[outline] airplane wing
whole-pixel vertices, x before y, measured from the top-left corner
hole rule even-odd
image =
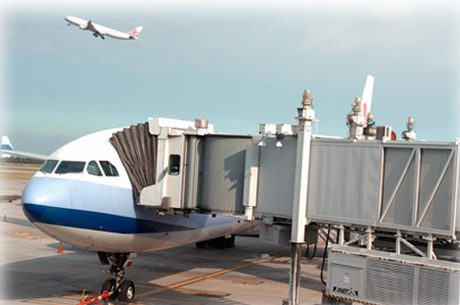
[[[0,150],[0,154],[12,155],[13,156],[23,157],[35,159],[39,160],[43,160],[43,161],[47,160],[49,156],[48,155],[38,154],[26,152],[22,152],[14,150]]]
[[[104,38],[105,40],[104,35],[106,35],[106,34],[100,27],[95,24],[90,20],[89,22],[88,20],[87,28],[93,32],[94,32],[94,36],[96,37],[100,36],[103,40]]]
[[[6,155],[24,157],[36,159],[41,160],[46,160],[48,157],[48,155],[37,154],[35,153],[22,152],[14,150],[14,149],[8,137],[9,136],[2,136],[2,138],[0,152],[1,155]]]

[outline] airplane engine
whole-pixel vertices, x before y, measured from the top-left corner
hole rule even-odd
[[[87,26],[81,25],[78,27],[82,30],[87,30]]]

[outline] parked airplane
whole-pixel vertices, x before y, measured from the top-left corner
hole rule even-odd
[[[137,35],[142,31],[143,27],[139,26],[129,32],[125,33],[103,26],[96,24],[91,21],[87,21],[76,17],[68,16],[64,18],[68,23],[69,27],[71,24],[77,26],[82,30],[88,30],[92,31],[95,38],[100,37],[105,40],[105,36],[108,36],[117,39],[125,40],[129,40],[138,39]]]
[[[170,213],[163,213],[157,210],[136,204],[133,197],[133,189],[126,170],[119,156],[109,140],[113,134],[122,129],[111,129],[82,137],[60,148],[50,155],[39,170],[31,179],[24,190],[22,197],[23,210],[28,219],[43,232],[56,239],[80,248],[96,251],[102,264],[107,265],[111,262],[111,267],[107,272],[117,278],[106,279],[102,287],[102,291],[112,292],[111,300],[128,301],[134,299],[135,289],[133,282],[124,279],[124,268],[131,265],[136,253],[170,248],[195,242],[199,248],[207,240],[219,240],[223,246],[230,247],[235,241],[231,234],[246,231],[252,227],[252,223],[230,215],[202,214],[194,211]]]
[[[33,153],[25,152],[18,151],[14,149],[8,136],[2,136],[2,140],[1,144],[0,153],[3,156],[16,156],[34,158],[34,159],[43,160],[47,158],[47,156],[46,155]]]
[[[13,150],[13,147],[8,137],[9,136],[2,136],[1,149],[2,150],[9,150],[9,151]]]
[[[368,126],[367,125],[368,119],[368,114],[371,113],[371,107],[373,91],[374,81],[374,77],[370,75],[368,75],[366,79],[365,85],[363,90],[362,99],[362,113],[364,116],[364,123],[365,121],[364,127]]]

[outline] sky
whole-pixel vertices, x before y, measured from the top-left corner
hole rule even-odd
[[[295,124],[296,108],[300,106],[304,89],[309,89],[315,98],[313,102],[319,124],[318,134],[347,137],[346,115],[350,112],[353,100],[361,95],[367,74],[375,76],[372,110],[377,125],[390,125],[400,139],[409,116],[414,117],[418,138],[430,141],[451,141],[460,137],[459,108],[459,89],[460,5],[452,1],[386,1],[379,4],[369,1],[310,1],[302,5],[300,1],[122,1],[52,1],[6,0],[0,4],[1,34],[0,133],[9,136],[16,150],[48,154],[70,141],[86,134],[109,128],[145,123],[148,117],[162,117],[190,120],[206,117],[219,133],[258,134],[259,123]],[[103,40],[66,23],[64,17],[71,15],[126,32],[141,24],[144,28],[137,41],[124,41],[107,38]]]

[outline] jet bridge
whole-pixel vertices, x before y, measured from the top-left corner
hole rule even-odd
[[[307,201],[306,216],[309,221],[323,224],[340,225],[395,231],[399,230],[419,234],[430,234],[442,237],[455,238],[456,232],[460,232],[458,201],[459,147],[458,143],[443,143],[388,141],[360,141],[344,139],[332,139],[314,138],[311,143],[310,176]],[[282,148],[276,148],[277,138],[261,139],[262,146],[255,145],[252,149],[258,151],[253,157],[252,164],[260,164],[258,170],[259,176],[252,189],[253,195],[254,215],[258,218],[272,217],[289,220],[292,216],[292,205],[294,193],[296,146],[296,136],[282,139]]]
[[[228,213],[249,221],[261,219],[260,238],[269,242],[292,245],[290,296],[283,304],[298,304],[299,275],[301,244],[317,242],[316,227],[332,228],[338,232],[338,245],[332,249],[326,294],[333,298],[366,303],[395,304],[387,294],[392,294],[389,288],[382,292],[377,291],[378,284],[367,281],[380,277],[383,271],[387,279],[411,276],[417,277],[414,283],[397,291],[406,294],[408,305],[430,298],[425,290],[428,278],[439,277],[439,291],[447,284],[450,291],[441,304],[460,304],[459,283],[460,258],[458,238],[460,234],[459,181],[459,140],[452,142],[435,142],[415,141],[414,120],[410,118],[402,137],[407,141],[392,141],[391,126],[373,127],[373,116],[369,115],[367,128],[365,126],[359,98],[353,104],[353,112],[347,116],[350,139],[311,135],[312,125],[315,119],[311,103],[312,97],[307,90],[297,116],[298,125],[261,124],[258,136],[243,136],[216,133],[206,120],[186,121],[157,118],[115,134],[111,140],[128,170],[137,204],[167,213]],[[447,248],[455,251],[447,257],[458,262],[449,263],[437,262]],[[383,246],[381,242],[389,240],[391,247]]]
[[[240,136],[215,133],[212,125],[205,120],[198,120],[194,122],[161,118],[150,118],[147,123],[129,127],[113,135],[112,143],[117,150],[128,173],[133,189],[136,204],[167,211],[180,210],[186,211],[197,210],[204,212],[244,214],[243,195],[246,148],[252,144],[251,136]]]
[[[138,204],[163,209],[199,209],[203,211],[227,213],[243,215],[248,219],[265,219],[265,225],[271,225],[275,219],[288,221],[292,219],[295,188],[296,161],[298,145],[297,126],[281,125],[277,127],[263,124],[260,132],[263,136],[246,136],[219,134],[204,119],[194,122],[157,118],[115,134],[112,141],[116,147],[121,146],[125,167],[129,170]],[[309,184],[300,187],[308,191],[305,213],[308,222],[353,227],[371,228],[378,230],[407,232],[454,239],[460,230],[459,188],[459,142],[434,142],[340,139],[313,136],[310,147]],[[276,136],[277,128],[284,136]]]

